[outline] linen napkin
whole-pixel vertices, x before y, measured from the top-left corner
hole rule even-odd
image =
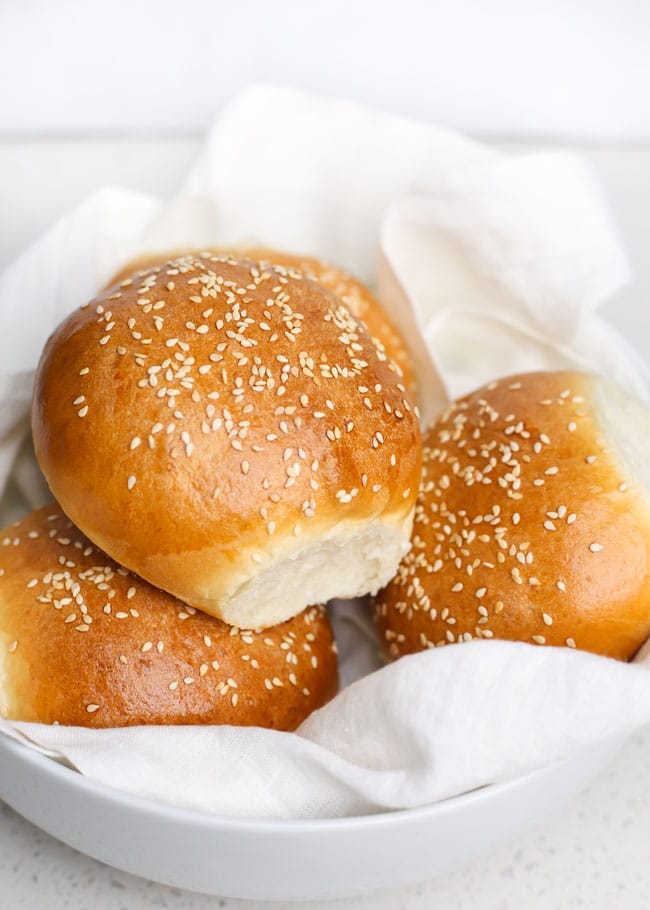
[[[140,253],[189,245],[256,244],[320,256],[343,266],[377,288],[392,318],[406,333],[415,359],[425,420],[435,414],[447,400],[499,375],[526,369],[572,367],[605,372],[645,399],[650,385],[646,366],[596,313],[598,306],[629,279],[629,266],[594,176],[582,159],[564,152],[508,157],[450,132],[341,101],[263,86],[241,94],[220,115],[195,166],[171,202],[113,188],[94,195],[48,231],[0,276],[0,336],[3,346],[0,387],[0,516],[4,523],[49,496],[32,455],[27,429],[32,377],[45,338],[70,310],[90,298],[126,260]],[[130,728],[98,731],[2,721],[1,730],[107,784],[177,806],[242,817],[299,818],[353,815],[420,805],[515,776],[570,755],[576,749],[625,735],[650,719],[650,678],[645,661],[627,665],[581,652],[500,641],[472,642],[421,653],[379,669],[376,637],[362,604],[339,602],[332,609],[341,654],[342,692],[292,734],[254,728],[214,727]]]

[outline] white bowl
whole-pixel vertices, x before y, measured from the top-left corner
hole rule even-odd
[[[506,783],[491,786],[423,808],[351,818],[286,822],[239,820],[180,810],[129,795],[97,783],[6,737],[0,736],[0,797],[31,822],[76,849],[116,868],[172,886],[227,897],[269,900],[308,900],[347,897],[402,886],[439,875],[491,852],[554,814],[605,766],[622,744],[618,739],[579,752],[567,760]]]

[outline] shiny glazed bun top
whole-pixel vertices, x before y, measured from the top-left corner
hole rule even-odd
[[[294,729],[311,712],[337,693],[337,669],[332,631],[323,607],[312,607],[287,622],[263,632],[233,628],[182,603],[119,566],[87,540],[54,503],[0,531],[0,716],[14,720],[92,727],[110,727],[143,724],[224,724],[265,726],[283,730]]]
[[[417,417],[399,375],[338,297],[292,269],[217,256],[186,256],[121,282],[72,314],[48,340],[37,372],[32,419],[35,451],[53,494],[83,532],[118,562],[186,602],[234,625],[259,628],[283,621],[312,603],[375,591],[391,577],[408,545],[422,459]]]
[[[317,282],[337,295],[346,305],[355,317],[364,323],[374,341],[399,368],[406,388],[414,392],[416,385],[413,367],[407,344],[379,301],[366,285],[341,268],[313,257],[302,256],[263,247],[237,247],[233,248],[217,248],[207,251],[207,255],[224,255],[270,263],[290,268]],[[153,266],[162,264],[178,255],[190,255],[201,256],[201,251],[183,250],[174,254],[152,253],[141,256],[126,265],[115,275],[110,284],[118,283],[138,271],[145,271]]]
[[[604,378],[576,372],[539,372],[510,377],[488,385],[453,404],[425,433],[422,480],[410,549],[395,578],[375,599],[377,620],[389,655],[395,657],[434,646],[474,639],[511,639],[537,644],[578,648],[622,659],[630,659],[650,634],[650,469],[647,452],[650,435],[650,413],[644,405]]]

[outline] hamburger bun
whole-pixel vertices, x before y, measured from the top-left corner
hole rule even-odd
[[[142,724],[223,724],[264,726],[282,730],[294,730],[311,711],[325,703],[337,691],[337,666],[332,633],[324,608],[311,607],[289,621],[265,632],[232,628],[189,607],[124,570],[87,540],[56,505],[47,506],[0,532],[0,714],[7,719],[90,727],[112,727]]]
[[[196,608],[239,627],[262,628],[284,621],[311,604],[375,592],[391,578],[408,547],[421,464],[421,444],[417,415],[399,375],[338,297],[299,272],[279,266],[215,256],[186,256],[122,281],[73,313],[51,336],[42,355],[35,382],[32,425],[36,455],[53,494],[69,517],[93,542],[123,566]]]
[[[390,658],[437,646],[474,639],[506,639],[583,649],[623,660],[631,658],[650,634],[650,470],[647,459],[650,413],[646,407],[606,379],[577,372],[539,372],[510,377],[488,385],[452,404],[425,434],[422,478],[410,549],[393,580],[375,599],[376,621]]]

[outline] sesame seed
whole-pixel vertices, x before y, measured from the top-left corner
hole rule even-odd
[[[593,553],[599,552],[603,550],[604,548],[602,544],[595,542],[593,542],[589,544],[589,550]]]
[[[97,704],[91,703],[86,706],[86,711],[89,713],[94,713],[99,709],[99,705]]]
[[[135,475],[131,475],[128,477],[127,484],[127,489],[132,490],[136,483],[136,479]]]
[[[570,648],[576,648],[576,644],[573,638],[570,637],[566,639],[566,645]]]
[[[532,641],[539,645],[543,645],[547,642],[546,641],[545,637],[540,635],[533,635],[532,637]]]
[[[553,624],[553,620],[551,616],[547,613],[543,613],[542,615],[543,621],[545,625],[550,626]]]

